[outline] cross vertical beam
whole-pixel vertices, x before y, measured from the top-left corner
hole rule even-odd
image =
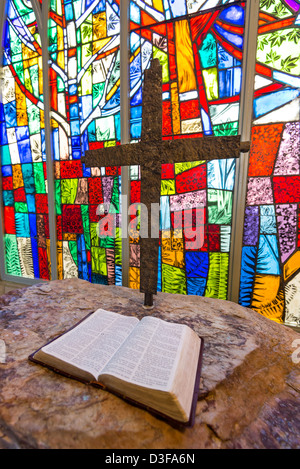
[[[159,244],[158,239],[149,234],[149,229],[154,231],[159,232],[159,219],[152,217],[152,202],[160,202],[161,186],[161,163],[160,158],[155,158],[156,155],[150,151],[144,155],[146,164],[141,164],[141,202],[145,204],[147,208],[148,221],[148,238],[140,237],[140,261],[142,267],[140,273],[140,290],[145,296],[144,306],[149,307],[153,306],[153,295],[157,293]],[[153,60],[151,69],[145,70],[144,78],[143,111],[142,130],[141,139],[143,143],[150,145],[149,150],[159,147],[162,137],[162,69],[158,60]]]

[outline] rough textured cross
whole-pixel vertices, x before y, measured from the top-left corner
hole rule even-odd
[[[151,204],[159,204],[161,192],[161,164],[230,158],[239,158],[241,151],[249,151],[249,142],[241,143],[240,136],[190,138],[171,140],[162,140],[162,67],[156,58],[152,63],[150,68],[145,71],[143,96],[142,133],[140,142],[106,148],[87,151],[83,160],[87,167],[98,167],[139,165],[141,169],[141,201],[148,209],[148,226],[150,231],[151,221]],[[151,306],[153,301],[153,295],[157,293],[158,252],[159,248],[159,239],[148,236],[140,239],[140,263],[141,267],[140,282],[140,291],[145,294],[145,305]]]

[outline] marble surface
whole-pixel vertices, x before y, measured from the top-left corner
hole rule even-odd
[[[300,448],[300,374],[299,369],[300,351],[300,337],[297,332],[269,320],[251,310],[230,302],[206,298],[160,293],[154,297],[155,305],[151,311],[143,308],[144,297],[140,292],[121,287],[96,285],[77,279],[51,282],[11,292],[0,298],[0,448],[68,449],[75,448],[144,449],[243,448]],[[46,342],[65,331],[86,315],[100,307],[140,318],[147,314],[189,325],[205,340],[202,373],[194,428],[179,429],[143,410],[133,406],[110,393],[61,376],[28,361],[27,357]]]

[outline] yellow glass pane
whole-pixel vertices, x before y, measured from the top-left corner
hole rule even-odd
[[[21,166],[20,164],[17,164],[12,166],[13,178],[13,188],[16,189],[24,186],[24,184]]]
[[[213,100],[218,99],[219,95],[218,86],[217,68],[214,67],[209,69],[203,70],[203,76],[205,84],[206,92],[208,101],[209,100]]]
[[[182,93],[193,90],[197,89],[196,79],[195,75],[194,58],[193,50],[192,46],[190,29],[189,28],[189,24],[187,20],[184,20],[175,22],[176,48],[177,64],[178,70],[178,74],[179,92]]]
[[[64,39],[63,28],[61,28],[58,24],[57,26],[57,50],[60,51],[64,51]]]
[[[162,180],[161,183],[161,195],[170,195],[175,194],[175,180],[173,179],[169,180]]]
[[[284,277],[284,281],[288,280],[299,268],[300,264],[300,251],[296,251],[292,256],[286,263],[284,266],[283,271]]]
[[[106,31],[106,12],[102,12],[93,16],[93,39],[94,41],[101,38],[106,37],[107,32]]]
[[[63,254],[62,241],[57,241],[57,271],[58,279],[61,280],[63,279]]]
[[[257,275],[255,279],[253,293],[253,297],[251,307],[253,309],[264,316],[279,323],[283,322],[282,318],[284,309],[284,297],[280,276],[268,275]]]
[[[24,93],[20,90],[20,89],[16,82],[15,85],[16,105],[17,122],[18,126],[24,126],[28,125],[28,120],[26,108],[26,98]]]
[[[153,7],[157,10],[161,12],[165,11],[164,10],[163,5],[163,0],[153,0]]]
[[[137,267],[130,267],[129,270],[129,287],[133,289],[139,289],[140,287],[140,269]]]
[[[180,134],[181,130],[180,116],[179,107],[179,100],[177,83],[172,83],[171,86],[171,93],[172,111],[173,131],[174,134]]]

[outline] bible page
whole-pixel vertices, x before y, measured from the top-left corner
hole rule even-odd
[[[122,345],[139,321],[136,317],[123,316],[117,313],[99,309],[89,316],[74,328],[49,344],[42,348],[42,351],[52,356],[90,373],[97,377],[101,371],[118,349]]]
[[[122,346],[103,370],[103,374],[108,374],[140,386],[165,391],[170,389],[172,383],[184,338],[186,327],[185,325],[171,323],[152,317],[144,317],[133,331],[130,336],[129,340]]]

